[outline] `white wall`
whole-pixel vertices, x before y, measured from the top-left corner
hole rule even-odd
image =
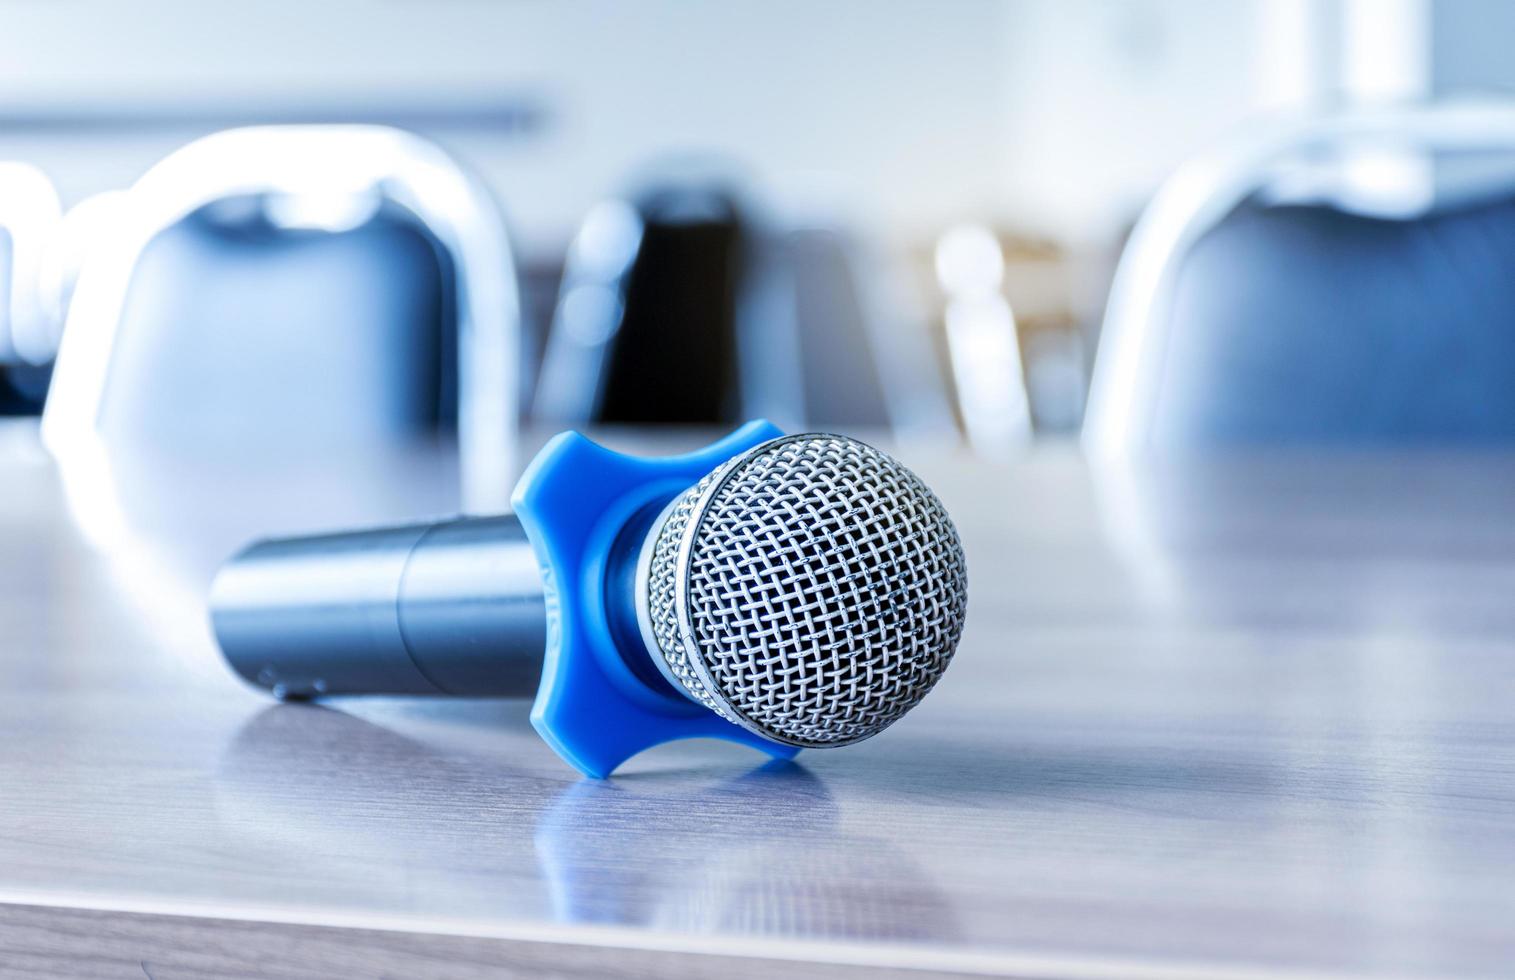
[[[52,171],[67,199],[128,182],[217,113],[515,104],[541,106],[543,126],[527,133],[435,126],[432,133],[486,172],[528,248],[557,249],[594,198],[622,186],[636,167],[674,151],[710,151],[740,160],[780,204],[832,198],[895,241],[921,243],[955,221],[990,218],[1073,242],[1107,242],[1131,219],[1156,184],[1183,158],[1264,114],[1329,103],[1341,89],[1342,5],[1370,7],[1384,0],[623,0],[137,0],[0,0],[0,155],[32,159]],[[1437,29],[1459,34],[1458,48],[1498,48],[1481,30],[1490,0],[1442,0]],[[40,125],[50,119],[197,110],[201,123],[132,129]]]
[[[1131,221],[1157,184],[1183,159],[1260,117],[1297,108],[1316,98],[1319,53],[1314,48],[1318,14],[1330,0],[1230,0],[1221,4],[1191,0],[1018,0],[1006,29],[1004,208],[1020,222],[1075,242],[1108,242]]]
[[[997,144],[1002,5],[989,0],[833,0],[824,4],[792,0],[643,0],[508,0],[492,3],[463,0],[261,0],[257,3],[209,3],[192,0],[70,0],[66,3],[0,2],[0,118],[144,111],[451,104],[529,100],[546,110],[542,128],[531,134],[436,133],[487,174],[529,246],[557,247],[593,199],[620,186],[633,168],[670,151],[715,151],[741,160],[780,201],[840,193],[854,209],[900,237],[934,233],[950,217],[991,206],[1001,183]],[[195,131],[158,127],[139,133],[28,126],[6,132],[0,122],[0,154],[34,159],[53,172],[67,199],[129,179]]]
[[[1439,96],[1478,94],[1486,95],[1515,96],[1515,60],[1511,56],[1512,41],[1515,37],[1515,5],[1505,0],[1436,0],[1432,8],[1431,82],[1434,93]]]

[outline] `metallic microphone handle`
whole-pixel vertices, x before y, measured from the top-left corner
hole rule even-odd
[[[537,690],[546,639],[544,596],[536,559],[520,523],[512,516],[460,519],[433,524],[258,542],[230,561],[216,578],[210,600],[213,627],[226,659],[243,678],[286,699],[337,694],[439,694],[470,697],[530,696]]]

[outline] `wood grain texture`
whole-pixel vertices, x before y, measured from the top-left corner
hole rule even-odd
[[[915,713],[872,741],[771,766],[739,747],[691,741],[646,753],[610,782],[579,781],[530,731],[525,703],[358,699],[327,707],[276,706],[238,685],[220,665],[205,622],[202,591],[216,560],[252,535],[445,513],[457,485],[446,454],[429,449],[291,465],[123,460],[109,472],[59,473],[24,427],[0,430],[0,745],[0,954],[13,976],[110,976],[141,947],[182,977],[202,946],[223,950],[198,976],[303,976],[304,965],[263,952],[288,942],[319,947],[318,969],[413,976],[605,975],[765,975],[765,954],[794,975],[898,967],[1044,976],[1509,976],[1515,950],[1515,456],[1238,457],[1132,473],[1091,472],[1072,453],[1056,449],[1001,467],[918,446],[899,451],[939,492],[960,526],[971,569],[969,624],[956,664]],[[741,964],[705,960],[730,948]]]

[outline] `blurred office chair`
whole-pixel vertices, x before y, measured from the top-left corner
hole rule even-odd
[[[1154,448],[1180,450],[1244,444],[1391,444],[1408,442],[1515,443],[1515,181],[1459,195],[1436,183],[1430,155],[1515,152],[1515,106],[1461,105],[1337,115],[1255,135],[1184,165],[1160,191],[1134,230],[1113,284],[1093,380],[1084,444],[1093,457],[1117,457]]]
[[[535,417],[570,424],[597,422],[724,423],[764,415],[787,427],[893,428],[904,431],[950,432],[953,426],[932,349],[919,323],[909,322],[909,304],[863,270],[874,268],[849,238],[827,228],[770,229],[756,221],[735,195],[719,186],[694,183],[658,187],[633,199],[602,202],[588,214],[570,250],[537,389]]]
[[[520,325],[513,260],[498,209],[482,187],[438,147],[405,132],[373,126],[285,126],[232,129],[192,143],[155,166],[116,203],[82,266],[72,294],[43,423],[44,441],[60,457],[110,443],[184,448],[230,446],[306,452],[332,446],[381,444],[457,426],[465,510],[506,509],[515,454]]]
[[[47,387],[50,363],[57,344],[58,320],[44,304],[40,284],[44,256],[61,220],[60,201],[49,179],[38,169],[25,163],[0,161],[0,415],[29,415],[38,413]]]

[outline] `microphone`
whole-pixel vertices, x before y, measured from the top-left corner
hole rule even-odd
[[[712,736],[744,742],[784,758],[799,750],[852,744],[878,733],[916,706],[946,670],[961,637],[966,612],[966,567],[958,533],[937,497],[919,478],[885,453],[848,437],[816,433],[786,436],[761,421],[698,453],[663,459],[636,459],[607,451],[574,432],[559,436],[535,459],[515,491],[515,514],[254,543],[223,566],[211,590],[211,622],[226,660],[242,678],[287,700],[346,694],[435,694],[468,697],[536,695],[532,723],[565,759],[590,776],[605,776],[636,751],[674,738]]]

